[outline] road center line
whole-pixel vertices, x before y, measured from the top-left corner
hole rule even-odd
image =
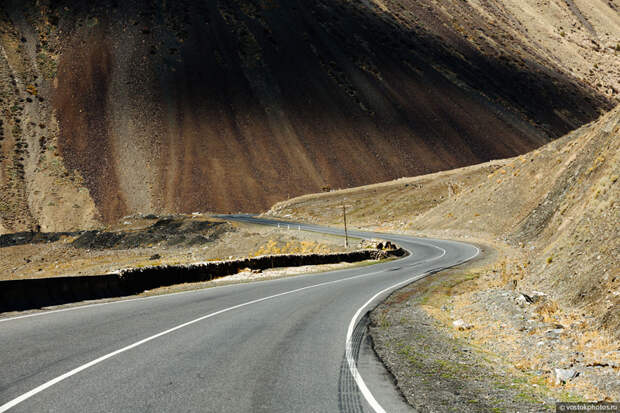
[[[39,393],[72,376],[115,356],[181,329],[209,318],[237,309],[298,292],[323,286],[366,277],[387,271],[386,269],[365,274],[326,282],[304,287],[254,300],[223,309],[200,317],[156,334],[93,360],[55,378],[0,406],[0,413],[3,413]],[[352,344],[352,334],[362,312],[379,296],[389,291],[417,280],[429,274],[428,271],[386,288],[377,293],[358,309],[349,324],[345,344],[345,353],[349,369],[365,399],[377,413],[385,413],[384,409],[376,400],[368,388],[357,369],[356,362],[353,357]],[[440,247],[417,240],[417,242],[442,250],[442,255],[421,262],[426,262],[438,259],[446,255],[446,250]],[[5,321],[33,316],[46,313],[33,314],[6,319],[0,321]],[[465,262],[477,256],[480,252],[479,248],[475,247],[476,251],[474,255],[460,262]],[[80,308],[116,303],[120,302],[99,303],[84,306]],[[71,310],[72,308],[46,312],[49,313]],[[146,299],[155,297],[134,298],[126,301]],[[186,292],[175,293],[181,294]]]
[[[381,270],[369,273],[342,279],[330,281],[300,288],[293,290],[265,297],[240,304],[217,311],[200,317],[156,334],[93,360],[59,376],[35,388],[0,406],[0,413],[3,413],[30,398],[62,381],[106,360],[156,339],[209,318],[237,309],[298,292],[323,286],[366,277],[380,273],[386,270]]]

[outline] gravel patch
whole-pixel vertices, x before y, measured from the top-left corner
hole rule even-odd
[[[394,293],[370,314],[370,332],[377,353],[394,376],[399,388],[409,403],[420,412],[466,411],[471,412],[530,412],[553,411],[558,401],[586,401],[569,390],[578,389],[573,382],[587,377],[591,380],[591,372],[579,366],[575,367],[573,357],[559,346],[562,334],[544,321],[527,321],[533,318],[519,305],[521,293],[493,290],[476,292],[477,305],[487,306],[487,324],[501,324],[504,330],[515,336],[512,354],[496,340],[484,339],[486,331],[481,331],[482,319],[462,317],[464,312],[454,310],[458,303],[450,301],[450,294],[460,285],[472,281],[473,275],[451,270],[413,284]],[[537,354],[536,349],[545,354],[551,350],[560,375],[566,378],[554,384],[556,371],[518,366],[516,362],[528,353]],[[605,377],[612,383],[611,376],[600,376],[596,383],[605,387]],[[535,347],[544,335],[545,348],[539,349]],[[527,341],[519,341],[520,336],[529,337]],[[613,372],[613,367],[604,367]],[[542,304],[545,298],[538,298]],[[531,331],[539,332],[530,336]]]

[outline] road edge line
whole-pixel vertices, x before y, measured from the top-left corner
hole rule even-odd
[[[1,405],[0,406],[0,413],[3,413],[32,397],[62,381],[104,361],[108,359],[168,334],[204,320],[237,309],[290,294],[323,286],[370,276],[383,272],[385,270],[380,270],[360,275],[326,282],[303,287],[296,289],[276,294],[228,307],[181,324],[138,341],[134,343],[90,361],[48,381],[21,395]]]
[[[386,413],[386,412],[370,391],[358,370],[356,361],[353,356],[352,343],[352,335],[355,328],[361,317],[362,311],[372,303],[376,298],[385,293],[418,280],[436,271],[429,271],[400,282],[395,284],[380,291],[373,296],[356,311],[348,326],[345,344],[345,355],[350,373],[354,379],[360,391],[373,410],[377,413]],[[458,265],[471,260],[480,254],[480,250],[476,245],[471,245],[476,249],[476,253],[470,257],[452,266]],[[438,259],[442,257],[447,253],[445,249],[435,245],[424,243],[427,245],[443,250],[442,255],[430,260]]]

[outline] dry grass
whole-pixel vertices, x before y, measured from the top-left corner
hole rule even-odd
[[[249,254],[251,256],[255,256],[275,254],[301,254],[324,253],[332,252],[334,250],[330,246],[314,241],[301,240],[285,241],[269,239],[255,251]]]
[[[431,291],[425,298],[421,308],[452,331],[453,335],[466,340],[484,350],[491,350],[500,355],[517,369],[528,374],[538,371],[547,372],[541,376],[533,376],[533,381],[540,384],[540,380],[552,392],[570,391],[581,395],[589,400],[612,400],[613,396],[602,391],[586,378],[563,385],[557,385],[553,372],[557,362],[544,351],[529,347],[524,351],[524,335],[513,330],[508,323],[501,320],[497,316],[478,304],[475,292],[487,289],[501,289],[502,284],[509,287],[511,283],[498,283],[498,279],[513,280],[515,276],[504,276],[502,271],[508,264],[499,264],[500,275],[497,279],[471,274],[458,275]],[[546,297],[535,305],[533,312],[544,323],[550,326],[566,326],[562,333],[564,339],[561,344],[556,344],[556,349],[568,354],[581,353],[583,358],[581,364],[588,366],[616,366],[616,370],[620,373],[620,356],[617,351],[617,341],[610,335],[594,327],[591,319],[576,311],[565,310],[553,300]],[[474,327],[470,330],[460,331],[451,325],[454,319],[460,319]],[[535,329],[526,334],[536,334]]]

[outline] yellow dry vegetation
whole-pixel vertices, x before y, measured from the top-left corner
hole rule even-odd
[[[532,350],[522,351],[526,346],[522,341],[524,336],[517,334],[507,323],[500,320],[486,308],[478,304],[477,292],[496,288],[509,289],[522,279],[525,269],[517,259],[504,258],[492,268],[467,275],[460,275],[446,281],[434,289],[424,298],[421,308],[428,314],[451,330],[454,336],[465,340],[481,349],[488,349],[491,341],[494,346],[494,351],[522,372],[542,371],[547,373],[532,378],[536,383],[545,385],[550,392],[562,392],[569,391],[581,395],[589,400],[609,400],[612,396],[602,391],[585,378],[558,386],[553,375],[555,361],[544,352]],[[546,325],[558,325],[567,327],[561,331],[562,336],[569,339],[555,345],[567,354],[581,353],[585,364],[590,366],[605,365],[620,366],[620,356],[617,352],[617,343],[611,335],[599,329],[579,311],[563,308],[554,300],[547,297],[534,304],[533,314]],[[460,319],[474,328],[461,331],[453,327],[451,322],[456,319]],[[491,277],[480,275],[489,272],[497,276]],[[536,334],[536,330],[531,330],[528,335]],[[574,342],[571,346],[561,343]]]
[[[331,251],[329,247],[316,241],[300,240],[292,240],[285,242],[270,239],[265,243],[249,255],[252,256],[270,255],[281,254],[302,254],[323,253],[327,253]]]
[[[26,91],[30,94],[34,96],[37,96],[38,92],[37,88],[33,85],[31,84],[26,87]]]

